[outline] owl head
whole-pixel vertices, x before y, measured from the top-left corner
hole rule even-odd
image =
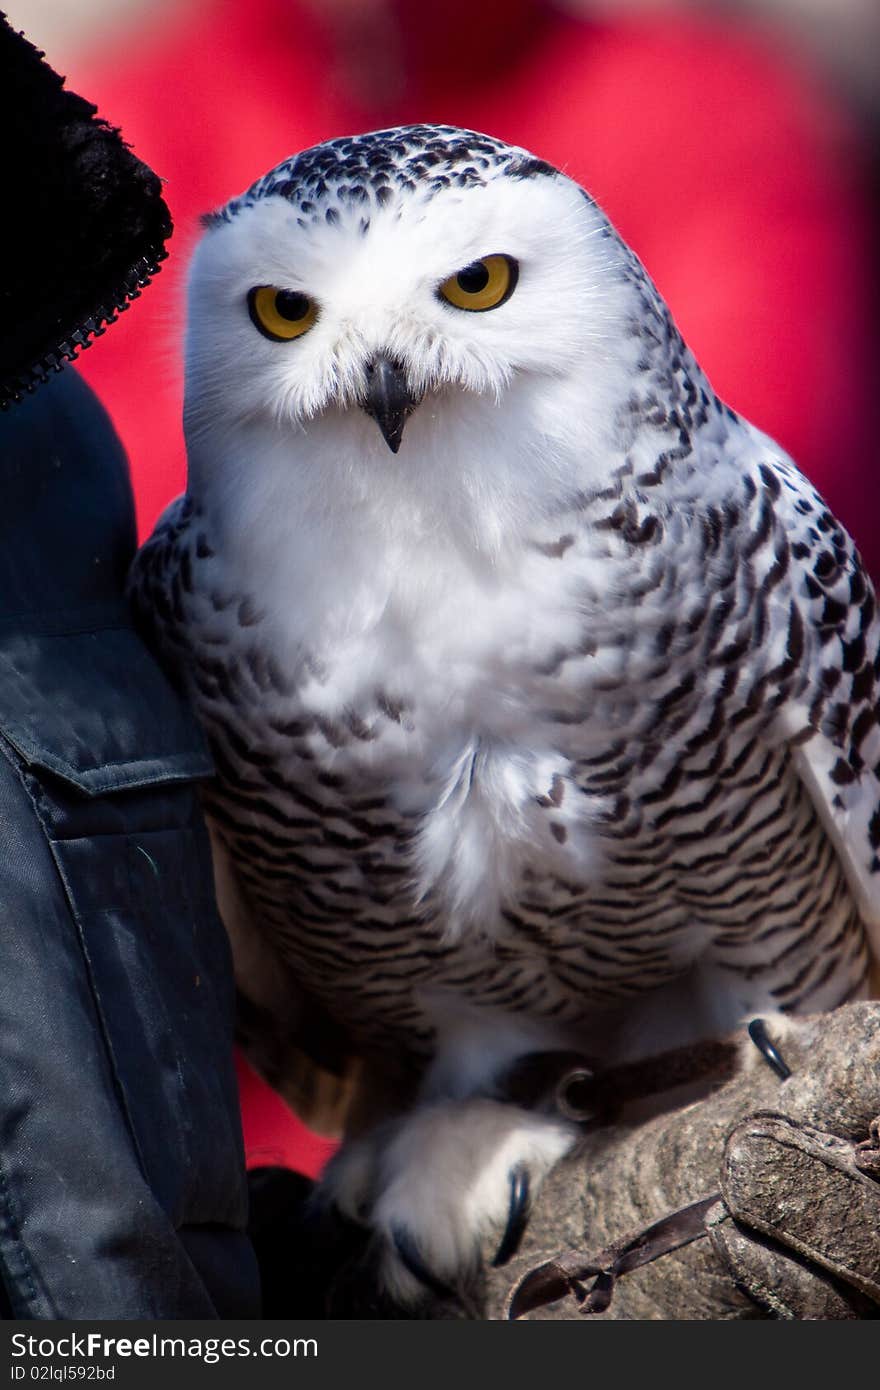
[[[252,482],[264,469],[320,499],[369,496],[374,504],[417,488],[422,498],[496,494],[535,507],[547,495],[589,474],[591,456],[604,460],[644,343],[646,294],[660,317],[665,313],[636,260],[587,193],[548,163],[493,138],[447,126],[419,125],[332,140],[285,161],[206,221],[190,274],[185,418],[192,490],[223,473],[231,488],[244,469]]]

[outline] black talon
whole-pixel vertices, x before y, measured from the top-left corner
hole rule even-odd
[[[530,1206],[530,1184],[528,1169],[522,1165],[518,1165],[509,1172],[510,1192],[508,1218],[504,1233],[496,1253],[491,1263],[493,1267],[500,1267],[510,1260],[517,1251],[527,1224]]]
[[[410,1232],[400,1227],[395,1227],[392,1232],[392,1239],[398,1256],[409,1273],[439,1298],[458,1300],[458,1295],[453,1287],[445,1283],[428,1268]]]
[[[792,1073],[779,1051],[768,1035],[764,1019],[758,1018],[751,1021],[748,1026],[748,1032],[751,1039],[774,1072],[784,1081],[790,1077]]]

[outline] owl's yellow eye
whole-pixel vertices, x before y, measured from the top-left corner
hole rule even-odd
[[[313,300],[301,292],[269,286],[261,286],[250,289],[247,298],[248,310],[253,323],[264,336],[276,341],[287,341],[300,337],[313,326],[318,316],[318,307]]]
[[[497,308],[513,294],[518,278],[518,264],[513,258],[500,254],[493,254],[477,260],[450,277],[439,286],[438,293],[441,298],[455,307],[465,310],[479,312]]]

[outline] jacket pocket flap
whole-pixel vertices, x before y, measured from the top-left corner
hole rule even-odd
[[[69,633],[5,633],[0,640],[0,729],[25,763],[49,771],[91,796],[154,784],[207,777],[214,769],[203,734],[190,710],[131,627],[115,627]]]

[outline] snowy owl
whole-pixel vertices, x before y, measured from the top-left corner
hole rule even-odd
[[[488,1240],[509,1251],[537,1182],[573,1141],[570,1122],[510,1100],[500,1080],[532,1054],[584,1054],[601,1066],[721,1032],[756,1014],[823,1011],[866,992],[871,936],[880,922],[877,689],[880,637],[873,592],[850,538],[781,448],[718,399],[643,268],[587,192],[541,159],[483,134],[424,124],[334,140],[291,157],[209,218],[191,268],[186,363],[187,486],[137,558],[131,588],[141,621],[189,691],[212,744],[217,773],[205,796],[243,991],[302,1030],[322,1018],[361,1060],[362,1117],[326,1179],[333,1199],[373,1227],[385,1288],[414,1303],[424,1282],[454,1287]]]

